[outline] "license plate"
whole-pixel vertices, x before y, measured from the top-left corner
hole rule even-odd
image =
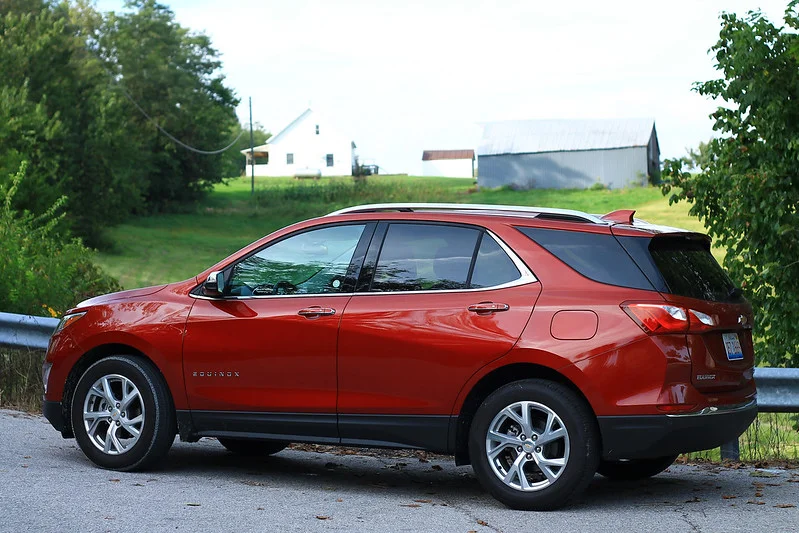
[[[728,360],[732,361],[744,359],[741,345],[737,333],[724,333],[722,336],[725,349]]]

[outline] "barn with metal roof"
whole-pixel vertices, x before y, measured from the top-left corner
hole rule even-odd
[[[520,188],[587,188],[599,183],[612,189],[646,184],[660,177],[660,154],[654,119],[610,119],[606,120],[526,120],[483,123],[483,136],[477,151],[479,165],[478,186],[489,188],[510,185]]]

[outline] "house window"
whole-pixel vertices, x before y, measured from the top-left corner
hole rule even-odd
[[[286,164],[289,165],[293,165],[294,163],[294,154],[292,153],[287,153],[286,156]]]
[[[316,125],[315,127],[315,131],[316,135],[319,135],[320,132],[319,125]]]
[[[326,157],[326,161],[327,167],[333,167],[334,165],[334,158],[333,154],[327,154]]]

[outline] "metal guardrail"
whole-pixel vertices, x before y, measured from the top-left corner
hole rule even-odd
[[[16,348],[46,350],[49,340],[59,321],[55,318],[16,314],[0,312],[0,345]]]
[[[754,374],[758,391],[758,412],[779,413],[799,413],[799,368],[755,368]]]
[[[770,413],[799,413],[799,368],[755,368],[754,373],[758,391],[758,411]],[[49,339],[58,323],[58,319],[0,312],[0,346],[45,350],[48,346]],[[737,440],[724,444],[721,448],[721,455],[723,459],[739,460],[739,446]]]

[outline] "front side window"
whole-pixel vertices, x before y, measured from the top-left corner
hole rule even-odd
[[[237,263],[232,269],[224,291],[225,296],[261,296],[268,295],[340,293],[357,244],[364,230],[365,224],[326,227],[307,231],[282,240]]]
[[[292,153],[287,153],[286,156],[286,161],[287,165],[293,165],[294,163],[294,154]]]
[[[386,233],[374,272],[371,291],[378,292],[433,290],[455,290],[493,287],[517,280],[522,276],[512,260],[491,236],[479,229],[445,225],[396,223],[390,225]]]

